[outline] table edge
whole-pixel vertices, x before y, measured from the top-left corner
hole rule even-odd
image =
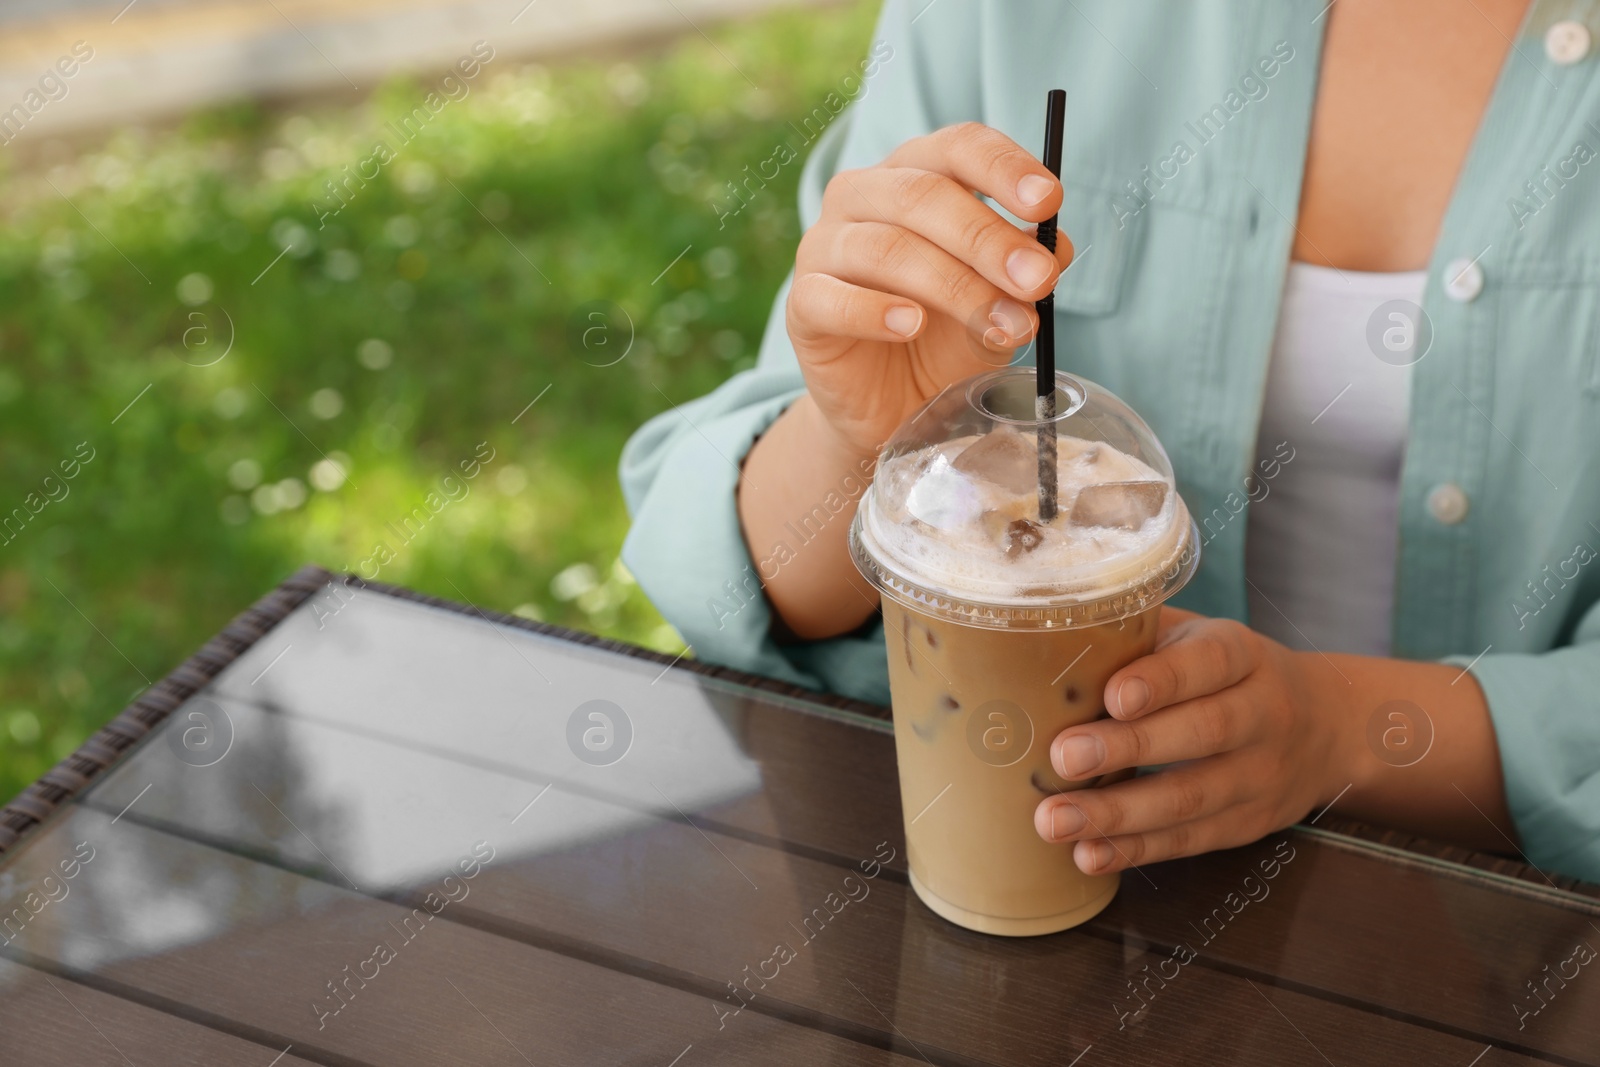
[[[304,566],[229,622],[223,629],[89,737],[77,748],[0,809],[0,858],[15,847],[62,806],[118,762],[169,715],[333,577],[329,571],[317,566]]]
[[[889,720],[889,708],[681,656],[675,657],[605,637],[333,571],[307,563],[233,619],[218,633],[43,775],[0,809],[0,858],[13,849],[58,810],[119,761],[153,729],[316,592],[334,582],[620,654],[867,718]],[[1442,860],[1464,867],[1600,899],[1600,886],[1564,875],[1546,873],[1520,860],[1483,852],[1352,819],[1326,819],[1322,828],[1354,839]]]

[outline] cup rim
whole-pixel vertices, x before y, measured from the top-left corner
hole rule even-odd
[[[1138,577],[1110,592],[1087,597],[1066,589],[1036,597],[978,599],[957,596],[916,581],[878,557],[869,546],[862,513],[859,509],[850,527],[849,544],[853,561],[862,574],[887,596],[908,607],[928,615],[981,628],[1019,630],[1079,629],[1125,619],[1160,605],[1185,587],[1198,568],[1200,553],[1199,529],[1191,515],[1171,552],[1141,572]]]

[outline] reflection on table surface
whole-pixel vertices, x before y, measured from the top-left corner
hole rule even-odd
[[[943,923],[907,888],[892,739],[885,724],[820,713],[734,683],[342,584],[306,602],[179,709],[132,754],[0,864],[0,1062],[314,1063],[1038,1063],[1396,1063],[1600,1063],[1599,908],[1591,901],[1299,830],[1245,848],[1128,873],[1118,902],[1085,928],[1035,940],[990,939]]]

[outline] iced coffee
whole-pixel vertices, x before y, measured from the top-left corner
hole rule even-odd
[[[855,561],[881,591],[912,887],[931,910],[963,926],[992,934],[1027,935],[1053,932],[1084,922],[1109,904],[1118,887],[1118,875],[1086,876],[1076,868],[1070,845],[1046,843],[1034,831],[1033,810],[1047,796],[1098,784],[1062,780],[1049,764],[1050,741],[1064,728],[1104,715],[1103,693],[1111,674],[1154,647],[1159,605],[1185,583],[1197,564],[1198,539],[1158,440],[1127,404],[1092,383],[1059,373],[1055,416],[1043,429],[1055,438],[1058,514],[1044,523],[1039,508],[1039,421],[1034,418],[1032,371],[1014,367],[951,386],[908,422],[889,442],[851,532]]]

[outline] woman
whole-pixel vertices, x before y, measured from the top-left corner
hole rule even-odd
[[[1600,164],[1587,167],[1600,144],[1600,51],[1591,48],[1592,6],[1557,0],[1160,4],[888,0],[867,90],[817,145],[802,180],[801,209],[807,228],[754,369],[641,429],[623,455],[623,481],[636,518],[623,558],[700,657],[881,702],[888,695],[881,624],[845,549],[853,498],[792,553],[773,550],[870,461],[885,438],[932,394],[1023,347],[1037,326],[1031,302],[1054,287],[1060,363],[1126,398],[1162,438],[1205,541],[1201,573],[1163,614],[1161,645],[1111,678],[1104,696],[1112,717],[1064,731],[1051,750],[1060,774],[1077,779],[1128,766],[1167,766],[1128,782],[1041,801],[1035,827],[1091,873],[1246,843],[1323,808],[1497,851],[1520,850],[1538,866],[1600,881],[1600,566],[1600,334]],[[1036,160],[1046,89],[1068,90],[1066,157],[1059,185]],[[1059,209],[1066,236],[1052,262],[1026,228]]]

